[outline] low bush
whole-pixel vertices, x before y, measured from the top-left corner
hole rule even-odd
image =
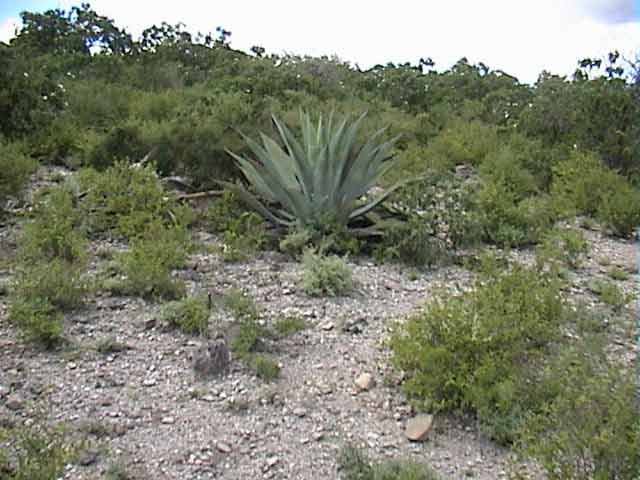
[[[456,249],[476,244],[481,238],[481,218],[474,203],[475,183],[451,174],[437,174],[433,172],[422,180],[406,185],[392,196],[392,209],[401,211],[406,220],[392,223],[386,228],[381,242],[377,247],[376,256],[382,260],[391,259],[417,266],[434,264],[446,262]]]
[[[297,316],[287,316],[279,319],[275,322],[273,326],[275,331],[279,336],[284,337],[290,336],[307,328],[307,323],[304,318]]]
[[[558,392],[546,406],[529,418],[523,428],[520,444],[523,451],[534,457],[545,470],[549,480],[570,480],[607,479],[636,480],[640,467],[640,403],[637,396],[638,382],[633,373],[627,371],[620,365],[608,360],[601,345],[587,341],[565,348],[545,369],[541,380],[543,384],[555,383]]]
[[[139,127],[135,124],[125,124],[114,127],[97,143],[93,147],[87,156],[86,162],[89,166],[99,170],[104,170],[119,162],[133,163],[141,161],[145,155],[151,152],[152,146],[145,142],[143,138]]]
[[[169,326],[173,328],[178,328],[188,334],[198,334],[206,336],[209,323],[209,310],[206,302],[201,298],[191,297],[180,300],[169,302],[163,307],[161,317],[164,322]]]
[[[556,210],[564,216],[580,214],[592,216],[599,220],[609,227],[616,236],[631,236],[640,222],[640,192],[632,187],[624,177],[604,166],[596,155],[574,152],[567,160],[560,163],[554,168],[554,175],[551,189]]]
[[[633,296],[625,294],[616,284],[606,280],[595,280],[590,282],[589,287],[598,297],[602,302],[610,306],[615,310],[619,310],[632,300]]]
[[[80,227],[81,221],[81,216],[76,207],[74,198],[71,192],[64,188],[59,187],[50,191],[46,197],[41,198],[36,207],[33,220],[25,226],[20,246],[19,257],[24,264],[38,264],[51,259],[58,259],[78,264],[82,264],[86,259],[86,238]]]
[[[432,470],[426,466],[408,461],[394,460],[388,460],[381,462],[372,462],[368,457],[365,452],[358,448],[347,444],[340,452],[338,456],[338,468],[344,480],[438,480],[440,477]]]
[[[303,288],[306,293],[311,296],[338,296],[345,295],[351,292],[354,287],[351,270],[344,260],[336,256],[323,256],[313,252],[313,250],[306,250],[302,260],[304,269],[303,274]]]
[[[63,330],[62,316],[49,301],[41,297],[30,298],[21,296],[17,296],[12,299],[9,309],[8,316],[9,321],[20,329],[26,341],[37,343],[49,349],[54,347],[60,344],[62,340]]]
[[[149,298],[156,298],[175,299],[183,296],[185,289],[184,283],[172,277],[172,270],[184,266],[191,245],[187,229],[179,227],[167,227],[156,221],[147,227],[147,230],[143,236],[132,240],[130,250],[119,255],[119,264],[126,278],[116,289],[119,293],[139,295]]]
[[[529,382],[534,380],[539,363],[553,344],[559,340],[564,312],[557,281],[534,269],[515,266],[502,272],[495,261],[485,260],[474,290],[458,297],[439,296],[429,303],[424,312],[415,316],[396,330],[391,341],[396,366],[407,372],[408,379],[404,386],[406,393],[420,406],[429,410],[464,411],[474,412],[483,428],[494,438],[503,443],[511,442],[525,412],[539,408],[540,398],[530,392]]]
[[[273,359],[267,356],[259,354],[251,356],[250,364],[257,377],[265,381],[272,381],[278,378],[280,372],[280,368],[277,362]]]
[[[267,243],[266,225],[263,219],[257,214],[253,212],[245,212],[231,221],[230,221],[223,235],[223,240],[222,255],[224,260],[231,262],[247,260],[253,255],[261,250]]]
[[[552,230],[546,234],[542,243],[538,248],[537,253],[540,262],[545,262],[556,260],[574,269],[580,267],[584,256],[589,251],[589,246],[583,234],[579,230],[570,228],[558,228]]]
[[[17,196],[20,192],[31,174],[36,169],[36,162],[24,153],[20,145],[15,143],[6,143],[0,139],[0,211],[3,209],[5,201],[9,197]]]
[[[63,476],[66,465],[72,461],[76,455],[75,447],[61,428],[32,427],[16,427],[8,429],[0,428],[0,445],[4,445],[0,452],[0,472],[2,480],[49,480]],[[7,443],[8,439],[12,440]]]
[[[83,277],[84,264],[75,264],[59,258],[54,258],[45,263],[37,263],[19,266],[14,287],[14,294],[18,297],[29,299],[44,299],[58,310],[65,311],[74,309],[82,305],[88,287]]]
[[[127,238],[132,238],[145,234],[148,224],[160,221],[164,224],[185,226],[193,221],[193,213],[189,208],[179,205],[164,190],[152,164],[139,168],[133,167],[124,162],[117,162],[102,173],[90,168],[79,172],[79,186],[86,194],[82,205],[89,230],[94,233],[114,232]]]

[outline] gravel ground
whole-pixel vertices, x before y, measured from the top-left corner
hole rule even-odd
[[[401,393],[398,375],[389,365],[389,352],[384,343],[393,324],[419,308],[437,289],[459,291],[470,286],[473,274],[457,266],[417,273],[391,265],[377,266],[363,259],[351,259],[358,292],[344,298],[310,298],[301,291],[301,266],[271,251],[247,263],[225,264],[215,253],[194,253],[187,269],[177,272],[193,294],[211,292],[214,298],[229,288],[240,288],[255,300],[266,325],[291,314],[307,319],[308,328],[273,344],[274,354],[282,369],[279,380],[266,384],[235,359],[226,376],[202,380],[192,369],[193,357],[204,340],[162,328],[159,319],[160,305],[139,299],[101,295],[89,298],[85,308],[66,317],[66,334],[72,343],[61,352],[43,352],[21,342],[6,318],[6,296],[0,296],[0,421],[11,424],[27,424],[37,417],[52,423],[62,422],[88,440],[88,451],[77,465],[69,465],[63,478],[83,480],[105,478],[105,472],[114,462],[123,465],[133,478],[158,479],[298,479],[339,478],[335,457],[347,441],[365,448],[373,458],[406,458],[426,463],[448,479],[500,479],[514,468],[541,479],[532,467],[515,463],[508,452],[484,438],[471,423],[438,416],[425,442],[409,442],[405,435],[405,424],[414,414]],[[587,286],[593,277],[607,277],[603,258],[635,274],[636,251],[633,242],[609,239],[596,231],[585,231],[592,250],[583,268],[572,274],[572,294],[596,303]],[[624,308],[630,322],[621,328],[614,344],[619,354],[631,363],[638,354],[631,327],[633,303]],[[97,344],[110,338],[128,346],[123,352],[98,353]],[[364,372],[372,375],[375,384],[364,392],[353,381]],[[222,310],[214,315],[215,328],[225,330],[232,318]],[[637,278],[617,282],[625,291],[639,293]],[[197,238],[205,245],[216,244],[216,238],[200,231]],[[514,254],[524,261],[532,259],[527,251]],[[105,248],[105,244],[93,243],[93,252]],[[98,269],[100,260],[95,256],[93,267]]]

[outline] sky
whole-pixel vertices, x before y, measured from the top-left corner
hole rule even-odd
[[[570,75],[575,71],[578,59],[600,57],[616,49],[631,60],[640,54],[640,0],[325,0],[310,2],[298,0],[217,0],[200,1],[92,0],[92,8],[136,36],[145,28],[165,21],[171,24],[184,23],[191,32],[214,32],[218,25],[232,32],[231,47],[247,51],[254,45],[260,45],[270,53],[333,55],[366,69],[376,64],[416,62],[422,57],[432,57],[438,69],[447,69],[464,56],[472,63],[483,62],[493,69],[502,70],[526,82],[534,83],[542,69],[561,75]],[[68,0],[36,0],[16,1],[0,0],[0,41],[8,41],[18,24],[20,10],[43,11],[49,8],[67,8],[81,3]]]

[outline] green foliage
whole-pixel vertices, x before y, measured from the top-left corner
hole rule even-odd
[[[304,318],[297,316],[287,316],[277,320],[274,324],[275,331],[279,336],[284,337],[290,336],[307,328],[307,323]]]
[[[626,372],[622,366],[608,360],[601,347],[586,344],[566,348],[544,371],[542,382],[558,384],[557,396],[540,411],[530,417],[523,428],[521,446],[522,450],[536,458],[551,480],[568,479],[572,480],[607,479],[636,480],[640,467],[640,405],[636,394],[638,385],[632,372]]]
[[[3,458],[5,452],[0,452],[0,470],[3,480],[49,480],[61,477],[65,467],[75,456],[74,448],[60,428],[15,427],[10,429],[0,429],[0,444],[5,442],[5,438],[9,437],[11,441],[6,451],[15,461],[15,468],[5,469],[5,467],[9,467],[8,458]]]
[[[216,233],[222,233],[230,229],[232,223],[240,216],[247,212],[246,208],[235,193],[225,188],[221,197],[215,200],[207,209],[204,215],[206,226]]]
[[[632,300],[633,296],[630,294],[625,294],[616,284],[606,280],[595,280],[589,283],[589,287],[599,298],[602,302],[610,306],[615,310],[619,310]]]
[[[140,129],[134,124],[123,125],[112,128],[102,139],[100,143],[96,144],[88,156],[87,161],[88,165],[98,170],[103,170],[119,162],[125,162],[129,163],[138,162],[143,159],[146,154],[150,153],[151,147],[145,143],[141,136]]]
[[[537,253],[541,261],[552,261],[556,259],[574,269],[581,267],[583,256],[589,251],[589,245],[581,231],[570,228],[556,228],[546,234],[542,243],[539,247]]]
[[[277,362],[268,356],[258,354],[251,356],[250,365],[255,372],[257,377],[265,381],[272,381],[278,378],[280,372],[280,368]]]
[[[479,121],[473,121],[469,122],[463,119],[459,119],[451,122],[429,145],[425,153],[427,160],[427,166],[438,171],[448,170],[457,165],[480,165],[488,155],[498,147],[498,137],[496,129]]]
[[[231,289],[224,293],[223,300],[223,304],[225,308],[232,312],[235,317],[239,320],[244,319],[257,319],[259,316],[258,308],[253,299],[248,295],[238,289]]]
[[[201,298],[191,297],[180,300],[167,303],[163,308],[161,316],[163,321],[171,327],[178,328],[188,334],[195,334],[206,335],[208,329],[209,315],[209,310],[206,302]]]
[[[433,471],[425,466],[407,461],[391,460],[378,463],[373,463],[368,457],[365,452],[358,448],[350,445],[347,445],[340,450],[338,457],[338,468],[341,473],[341,478],[345,480],[438,480],[440,477]]]
[[[388,196],[393,189],[364,205],[360,205],[360,199],[391,166],[391,152],[395,139],[381,144],[376,143],[384,130],[377,132],[364,144],[358,144],[358,134],[364,115],[350,125],[346,118],[334,125],[332,114],[324,124],[320,115],[317,126],[313,125],[309,115],[301,113],[302,141],[297,138],[288,127],[272,117],[278,129],[284,149],[268,136],[262,135],[263,146],[247,137],[246,140],[257,159],[251,159],[231,153],[247,179],[262,198],[263,202],[239,184],[229,185],[253,208],[270,221],[290,228],[302,226],[325,232],[333,225],[346,227],[350,221],[365,215]],[[281,208],[275,209],[267,207],[268,203],[278,203]]]
[[[341,296],[350,293],[354,287],[351,270],[344,260],[337,256],[325,256],[315,253],[310,248],[304,252],[302,261],[304,270],[303,273],[303,289],[308,295],[315,296]]]
[[[565,215],[585,214],[593,216],[610,227],[615,235],[624,236],[630,236],[640,222],[640,193],[629,184],[626,179],[615,172],[606,168],[594,154],[573,153],[569,159],[558,164],[554,170],[554,178],[552,186],[552,191],[557,210]]]
[[[149,225],[143,235],[132,240],[130,250],[119,255],[119,263],[125,278],[121,284],[116,287],[116,291],[122,293],[130,295],[139,295],[149,298],[158,298],[173,299],[181,297],[186,289],[182,281],[172,278],[171,270],[184,266],[191,244],[188,233],[184,228],[178,226],[174,227],[167,227],[156,221]]]
[[[307,248],[312,244],[313,236],[311,232],[307,229],[294,229],[287,234],[279,243],[279,248],[284,253],[296,257],[302,254],[306,248]]]
[[[16,269],[9,313],[9,320],[19,327],[27,340],[34,341],[48,348],[55,346],[62,338],[62,316],[60,312],[78,307],[82,304],[87,288],[83,273],[86,263],[86,240],[79,228],[80,217],[74,205],[71,193],[63,188],[57,187],[50,191],[47,197],[41,198],[34,212],[34,219],[25,226],[17,257],[19,262]]]
[[[432,174],[423,179],[404,186],[391,197],[393,208],[402,211],[406,219],[402,222],[393,222],[385,229],[382,240],[377,249],[376,255],[382,260],[398,260],[408,264],[418,266],[442,263],[448,260],[455,249],[479,243],[482,233],[481,219],[474,204],[475,184],[450,174]]]
[[[611,279],[619,281],[625,281],[629,279],[630,275],[628,272],[620,268],[614,267],[607,269],[607,274]]]
[[[556,216],[550,198],[544,195],[521,198],[520,194],[515,192],[502,182],[487,181],[478,192],[476,200],[482,220],[485,240],[500,246],[521,246],[537,242],[545,232],[552,226]]]
[[[223,235],[223,249],[222,254],[225,261],[241,261],[246,260],[264,247],[267,242],[267,236],[263,219],[254,212],[244,212],[238,217],[232,218],[228,223]]]
[[[43,299],[57,309],[62,311],[71,310],[82,305],[87,288],[86,282],[82,276],[84,265],[72,263],[60,258],[53,258],[46,263],[36,263],[29,265],[23,265],[18,268],[14,289],[14,293],[18,298],[29,299]]]
[[[36,164],[33,160],[23,152],[23,148],[18,144],[5,142],[0,139],[0,211],[3,209],[5,200],[9,197],[17,196],[20,192],[28,179],[30,174],[35,170]]]
[[[12,300],[9,310],[8,317],[10,322],[19,327],[27,341],[32,341],[42,345],[46,348],[52,348],[58,345],[62,340],[63,329],[62,320],[62,316],[49,301],[42,297],[29,298],[22,296],[18,296]]]
[[[485,262],[482,274],[473,291],[454,297],[443,294],[431,301],[424,312],[415,316],[396,330],[391,341],[396,366],[408,373],[408,379],[404,387],[408,395],[424,408],[439,410],[463,410],[475,412],[482,426],[492,437],[501,442],[510,442],[528,410],[538,408],[540,400],[528,385],[535,378],[536,370],[545,353],[560,336],[564,309],[556,281],[533,269],[517,266],[501,272],[495,262]]]
[[[74,203],[75,201],[71,192],[64,188],[55,188],[38,203],[33,220],[25,226],[20,248],[19,256],[24,263],[37,264],[42,260],[57,259],[82,264],[86,257],[86,239],[80,229],[81,217]]]
[[[82,205],[90,231],[97,233],[115,232],[127,238],[134,238],[145,234],[148,225],[158,221],[168,225],[186,226],[192,221],[193,215],[190,210],[177,204],[164,190],[152,164],[137,169],[124,162],[118,162],[103,172],[87,169],[78,172],[80,188],[87,193]]]

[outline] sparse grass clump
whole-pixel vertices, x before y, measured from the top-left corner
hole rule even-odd
[[[260,216],[253,212],[246,212],[229,222],[227,228],[223,234],[223,243],[222,255],[224,260],[230,262],[235,262],[247,260],[253,255],[261,250],[267,244],[267,239],[265,227],[265,223]]]
[[[323,256],[316,253],[311,250],[307,250],[304,254],[302,262],[304,267],[303,280],[303,288],[306,293],[311,296],[341,296],[350,293],[354,287],[351,270],[344,260],[336,256]]]
[[[427,467],[410,461],[395,460],[379,462],[372,462],[368,457],[364,451],[354,446],[348,445],[341,450],[338,457],[338,468],[341,474],[342,480],[437,480],[440,478],[434,471]]]
[[[209,310],[207,304],[203,298],[192,297],[167,303],[164,307],[161,315],[164,322],[171,327],[178,328],[184,332],[190,334],[195,334],[206,335],[208,327],[209,315]]]
[[[625,281],[629,279],[630,275],[628,272],[621,268],[615,267],[611,267],[613,268],[608,269],[607,274],[611,279],[618,281]]]
[[[8,316],[9,320],[21,330],[26,340],[35,342],[40,344],[47,348],[53,348],[61,342],[63,333],[63,319],[62,315],[47,299],[40,297],[31,298],[27,297],[18,296],[13,298],[10,306]]]

